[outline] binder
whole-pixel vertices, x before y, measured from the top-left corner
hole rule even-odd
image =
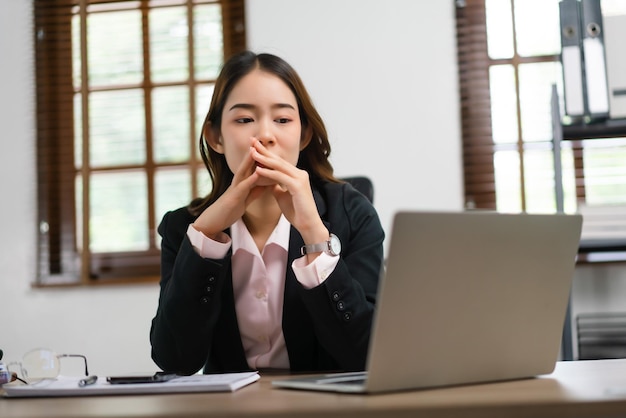
[[[573,119],[581,118],[586,113],[586,101],[584,89],[583,66],[583,58],[581,26],[581,15],[580,2],[577,0],[561,0],[559,4],[561,35],[561,45],[562,49],[561,54],[564,88],[565,113]]]
[[[626,55],[623,42],[626,38],[626,15],[603,16],[605,48],[607,65],[607,74],[609,93],[609,99],[610,119],[616,119],[626,118]]]
[[[609,117],[609,103],[606,58],[604,39],[604,31],[601,7],[601,0],[581,0],[582,11],[581,15],[582,19],[583,51],[585,78],[585,85],[588,115],[593,119]]]

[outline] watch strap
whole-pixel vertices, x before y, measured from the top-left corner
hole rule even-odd
[[[305,245],[301,247],[301,255],[318,252],[324,252],[329,250],[330,241],[324,241],[326,242]]]
[[[323,252],[332,256],[338,256],[341,251],[341,243],[336,235],[331,232],[327,241],[321,243],[311,244],[305,245],[301,247],[301,255],[318,252]]]

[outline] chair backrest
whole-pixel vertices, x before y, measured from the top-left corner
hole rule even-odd
[[[363,176],[355,176],[351,177],[345,177],[340,179],[351,184],[356,190],[360,192],[373,204],[374,193],[373,184],[371,180],[367,177]]]

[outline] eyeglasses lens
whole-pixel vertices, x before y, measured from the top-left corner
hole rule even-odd
[[[22,370],[23,376],[28,382],[32,382],[48,378],[56,378],[59,374],[60,367],[59,360],[56,353],[46,350],[33,350],[24,355],[22,362]]]

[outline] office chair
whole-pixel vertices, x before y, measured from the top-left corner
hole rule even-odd
[[[374,194],[373,185],[372,181],[368,177],[362,176],[355,176],[351,177],[346,177],[339,179],[346,182],[352,185],[356,190],[360,192],[372,203],[373,203]]]

